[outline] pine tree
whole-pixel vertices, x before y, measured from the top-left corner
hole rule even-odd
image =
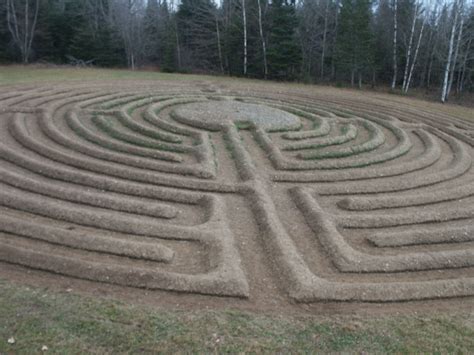
[[[243,75],[243,63],[242,58],[244,57],[243,44],[243,26],[241,6],[241,2],[236,0],[223,0],[224,24],[223,39],[224,47],[223,51],[224,53],[226,71],[231,75]]]
[[[160,6],[157,0],[148,0],[144,19],[143,20],[143,28],[145,40],[145,54],[147,62],[157,64],[159,59],[161,55],[160,50],[161,36],[159,24],[160,20]]]
[[[189,69],[194,69],[210,71],[218,71],[219,66],[218,49],[216,37],[216,33],[215,14],[216,8],[214,4],[211,0],[183,0],[179,6],[177,14],[178,32],[182,56],[183,66]]]
[[[393,20],[393,10],[391,7],[392,0],[381,0],[377,8],[374,21],[374,28],[373,26],[375,48],[374,53],[374,63],[376,63],[376,69],[378,73],[378,78],[387,83],[393,78]]]
[[[271,5],[271,13],[270,17],[272,22],[269,33],[267,58],[268,62],[269,77],[276,79],[295,79],[300,68],[301,56],[301,51],[295,36],[295,30],[298,24],[295,12],[294,2],[289,4],[287,0],[274,0]]]
[[[232,75],[240,76],[244,75],[244,61],[245,55],[244,50],[245,42],[247,47],[247,65],[246,76],[250,77],[261,78],[265,78],[265,64],[262,45],[262,35],[260,31],[260,19],[258,1],[245,0],[246,28],[246,33],[244,32],[243,5],[244,3],[240,0],[225,0],[223,3],[221,16],[222,20],[222,42],[225,71]],[[262,10],[262,33],[264,34],[265,46],[267,42],[266,37],[267,32],[265,10],[267,6],[266,0],[260,0],[260,7]]]
[[[37,27],[33,45],[33,50],[32,57],[37,60],[41,60],[49,62],[52,62],[60,60],[56,54],[56,49],[53,42],[52,38],[51,25],[52,22],[50,18],[51,10],[51,5],[48,0],[41,0],[40,4]]]
[[[374,54],[373,38],[370,26],[371,18],[371,7],[372,5],[370,0],[342,0],[342,4],[340,16],[337,53],[338,57],[338,66],[350,72],[351,86],[355,85],[356,74],[358,77],[358,84],[361,88],[363,74],[369,70],[373,66]]]
[[[83,7],[85,3],[75,0],[69,0],[70,2],[66,8],[66,12],[71,14],[71,22],[77,26],[72,31],[73,36],[67,43],[66,54],[85,61],[89,61],[93,60],[93,65],[104,66],[121,66],[125,65],[125,52],[120,40],[117,32],[112,26],[107,18],[108,4],[108,0],[97,0],[93,5],[97,7],[102,6],[104,13],[99,12],[97,8],[93,9],[97,17],[93,19],[89,18],[87,9]]]
[[[163,34],[163,39],[160,47],[163,54],[160,62],[161,66],[161,70],[165,72],[175,72],[179,70],[178,55],[178,50],[177,43],[178,35],[176,23],[176,15],[171,15],[168,10],[168,6],[166,0],[162,4],[162,10],[163,26],[160,30]]]
[[[6,26],[6,24],[4,20],[6,17],[6,12],[3,6],[0,6],[0,59],[0,63],[9,61],[8,49],[9,45],[9,39],[8,30]]]

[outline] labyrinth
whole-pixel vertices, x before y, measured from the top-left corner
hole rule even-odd
[[[288,302],[325,302],[329,301],[392,302],[467,297],[474,295],[474,123],[428,108],[406,106],[389,101],[352,97],[349,92],[309,94],[302,89],[282,91],[282,86],[169,80],[156,82],[107,82],[90,84],[28,85],[0,88],[0,266],[8,264],[68,277],[147,290],[249,299],[259,292],[268,292],[265,283],[273,282]],[[266,267],[270,274],[260,274]]]

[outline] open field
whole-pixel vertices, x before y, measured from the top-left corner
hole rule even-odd
[[[79,309],[92,307],[92,327],[101,327],[111,319],[118,338],[120,323],[136,310],[138,324],[145,316],[148,327],[155,327],[155,317],[170,318],[171,335],[177,336],[188,318],[198,328],[186,345],[201,351],[210,349],[208,344],[194,342],[221,321],[233,340],[228,350],[307,350],[317,346],[324,351],[364,350],[379,351],[465,351],[471,348],[472,325],[464,317],[472,314],[474,287],[474,110],[391,95],[300,85],[193,76],[151,74],[146,80],[136,73],[88,70],[69,73],[63,69],[24,83],[21,74],[12,74],[0,88],[0,274],[2,291],[18,312],[24,299],[35,305],[43,287],[51,288],[45,297],[58,302],[56,323],[66,325],[50,330],[52,339],[68,338],[65,327],[78,336],[77,343],[64,343],[65,348],[90,341],[93,334],[82,334],[74,323],[88,321],[79,312],[61,316],[73,304]],[[433,340],[418,347],[398,331],[418,328],[418,319],[409,317],[415,310],[424,313],[430,328],[415,335]],[[100,294],[158,309],[157,313],[100,300],[89,301]],[[0,334],[6,337],[15,323],[5,303],[0,303],[0,316],[9,321],[0,323]],[[38,318],[19,317],[18,324],[34,324],[52,304],[40,303]],[[258,329],[255,347],[243,347],[242,343],[253,331],[242,318]],[[179,344],[163,335],[164,349],[172,352]],[[91,339],[104,350],[116,339]],[[441,346],[437,334],[452,326],[456,333],[445,332],[446,344]],[[272,337],[292,327],[284,344]],[[356,330],[351,329],[347,314],[358,315]],[[139,339],[130,337],[127,350],[137,350]],[[81,297],[54,293],[80,289]],[[117,314],[99,314],[117,306]],[[26,290],[20,284],[34,285],[36,291]],[[31,330],[20,328],[28,337],[35,338]],[[325,316],[323,321],[301,315]],[[309,337],[318,332],[316,345]],[[241,339],[236,339],[239,329],[244,328]],[[434,318],[430,312],[446,313]],[[211,318],[209,327],[200,325]]]

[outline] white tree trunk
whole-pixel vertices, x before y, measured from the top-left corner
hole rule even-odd
[[[221,43],[220,36],[219,21],[216,13],[215,19],[216,25],[217,43],[218,50],[218,54],[220,65],[221,73],[224,74],[224,69],[222,55]]]
[[[182,64],[181,57],[181,52],[179,38],[178,29],[178,25],[176,20],[176,32],[175,30],[176,40],[177,55],[178,65],[178,70],[182,69],[181,68],[181,62]]]
[[[443,103],[446,101],[447,97],[448,81],[450,72],[454,40],[456,27],[457,23],[458,13],[457,4],[457,0],[453,5],[453,11],[454,15],[450,38],[448,54],[447,61],[445,69],[443,84],[442,89],[441,100]]]
[[[426,23],[428,15],[429,14],[426,14],[423,20],[419,36],[414,55],[409,74],[404,90],[405,93],[407,93],[409,89],[412,77],[416,63],[420,46],[422,39],[423,33]]]
[[[397,76],[397,32],[398,27],[397,23],[398,1],[399,0],[394,0],[394,17],[393,22],[394,20],[393,33],[393,77],[391,86],[392,90],[394,90],[396,86]]]
[[[259,29],[262,45],[263,58],[264,66],[264,77],[267,78],[268,73],[268,69],[266,53],[266,44],[263,31],[262,17],[261,0],[257,0],[259,13]]]
[[[31,49],[35,33],[36,29],[37,21],[39,12],[40,2],[39,0],[36,0],[36,4],[35,13],[33,20],[33,22],[30,30],[29,41],[27,45],[26,57],[26,61],[27,63],[31,52]]]
[[[450,73],[450,77],[446,94],[446,99],[448,99],[451,89],[457,64],[457,60],[459,51],[460,43],[462,39],[462,35],[464,22],[464,16],[462,16],[462,6],[460,6],[459,14],[461,17],[461,19],[459,27],[458,35],[455,52],[454,55],[452,68]]]
[[[24,16],[24,20],[21,26],[18,20],[17,13],[14,0],[7,0],[6,4],[7,16],[7,24],[9,31],[12,35],[13,41],[20,51],[23,63],[28,63],[31,51],[33,41],[36,30],[37,18],[38,18],[40,2],[39,0],[35,0],[35,9],[32,22],[30,26],[30,13],[29,0],[25,1]]]
[[[406,60],[404,74],[402,86],[402,89],[405,93],[408,76],[408,72],[410,64],[412,48],[413,41],[416,24],[417,17],[418,13],[418,3],[416,3],[415,7],[413,20],[410,35],[409,43],[407,51],[407,55]]]
[[[321,64],[321,79],[325,78],[324,77],[324,65],[325,55],[326,43],[327,31],[328,19],[329,5],[329,1],[331,0],[326,0],[325,16],[324,21],[323,40],[322,45]]]
[[[244,75],[247,75],[247,29],[247,22],[246,13],[245,0],[241,0],[242,2],[242,12],[243,20],[244,40]]]
[[[340,0],[336,0],[335,6],[336,8],[335,13],[334,40],[333,38],[332,51],[333,53],[332,57],[331,70],[332,71],[331,76],[334,80],[336,75],[335,57],[337,42],[338,22],[339,6]]]
[[[24,52],[23,61],[26,64],[28,61],[27,51],[28,35],[28,28],[29,22],[28,24],[29,14],[29,0],[26,0],[25,2],[24,21],[25,25],[23,43]]]

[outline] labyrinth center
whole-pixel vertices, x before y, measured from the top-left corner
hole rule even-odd
[[[443,113],[376,100],[362,100],[345,93],[338,96],[319,94],[310,95],[300,91],[282,93],[265,86],[246,88],[169,81],[158,84],[106,83],[94,85],[28,86],[0,89],[0,262],[93,281],[147,289],[244,298],[251,298],[267,280],[254,273],[252,252],[256,262],[265,264],[288,300],[303,302],[337,301],[386,302],[474,296],[474,124]]]

